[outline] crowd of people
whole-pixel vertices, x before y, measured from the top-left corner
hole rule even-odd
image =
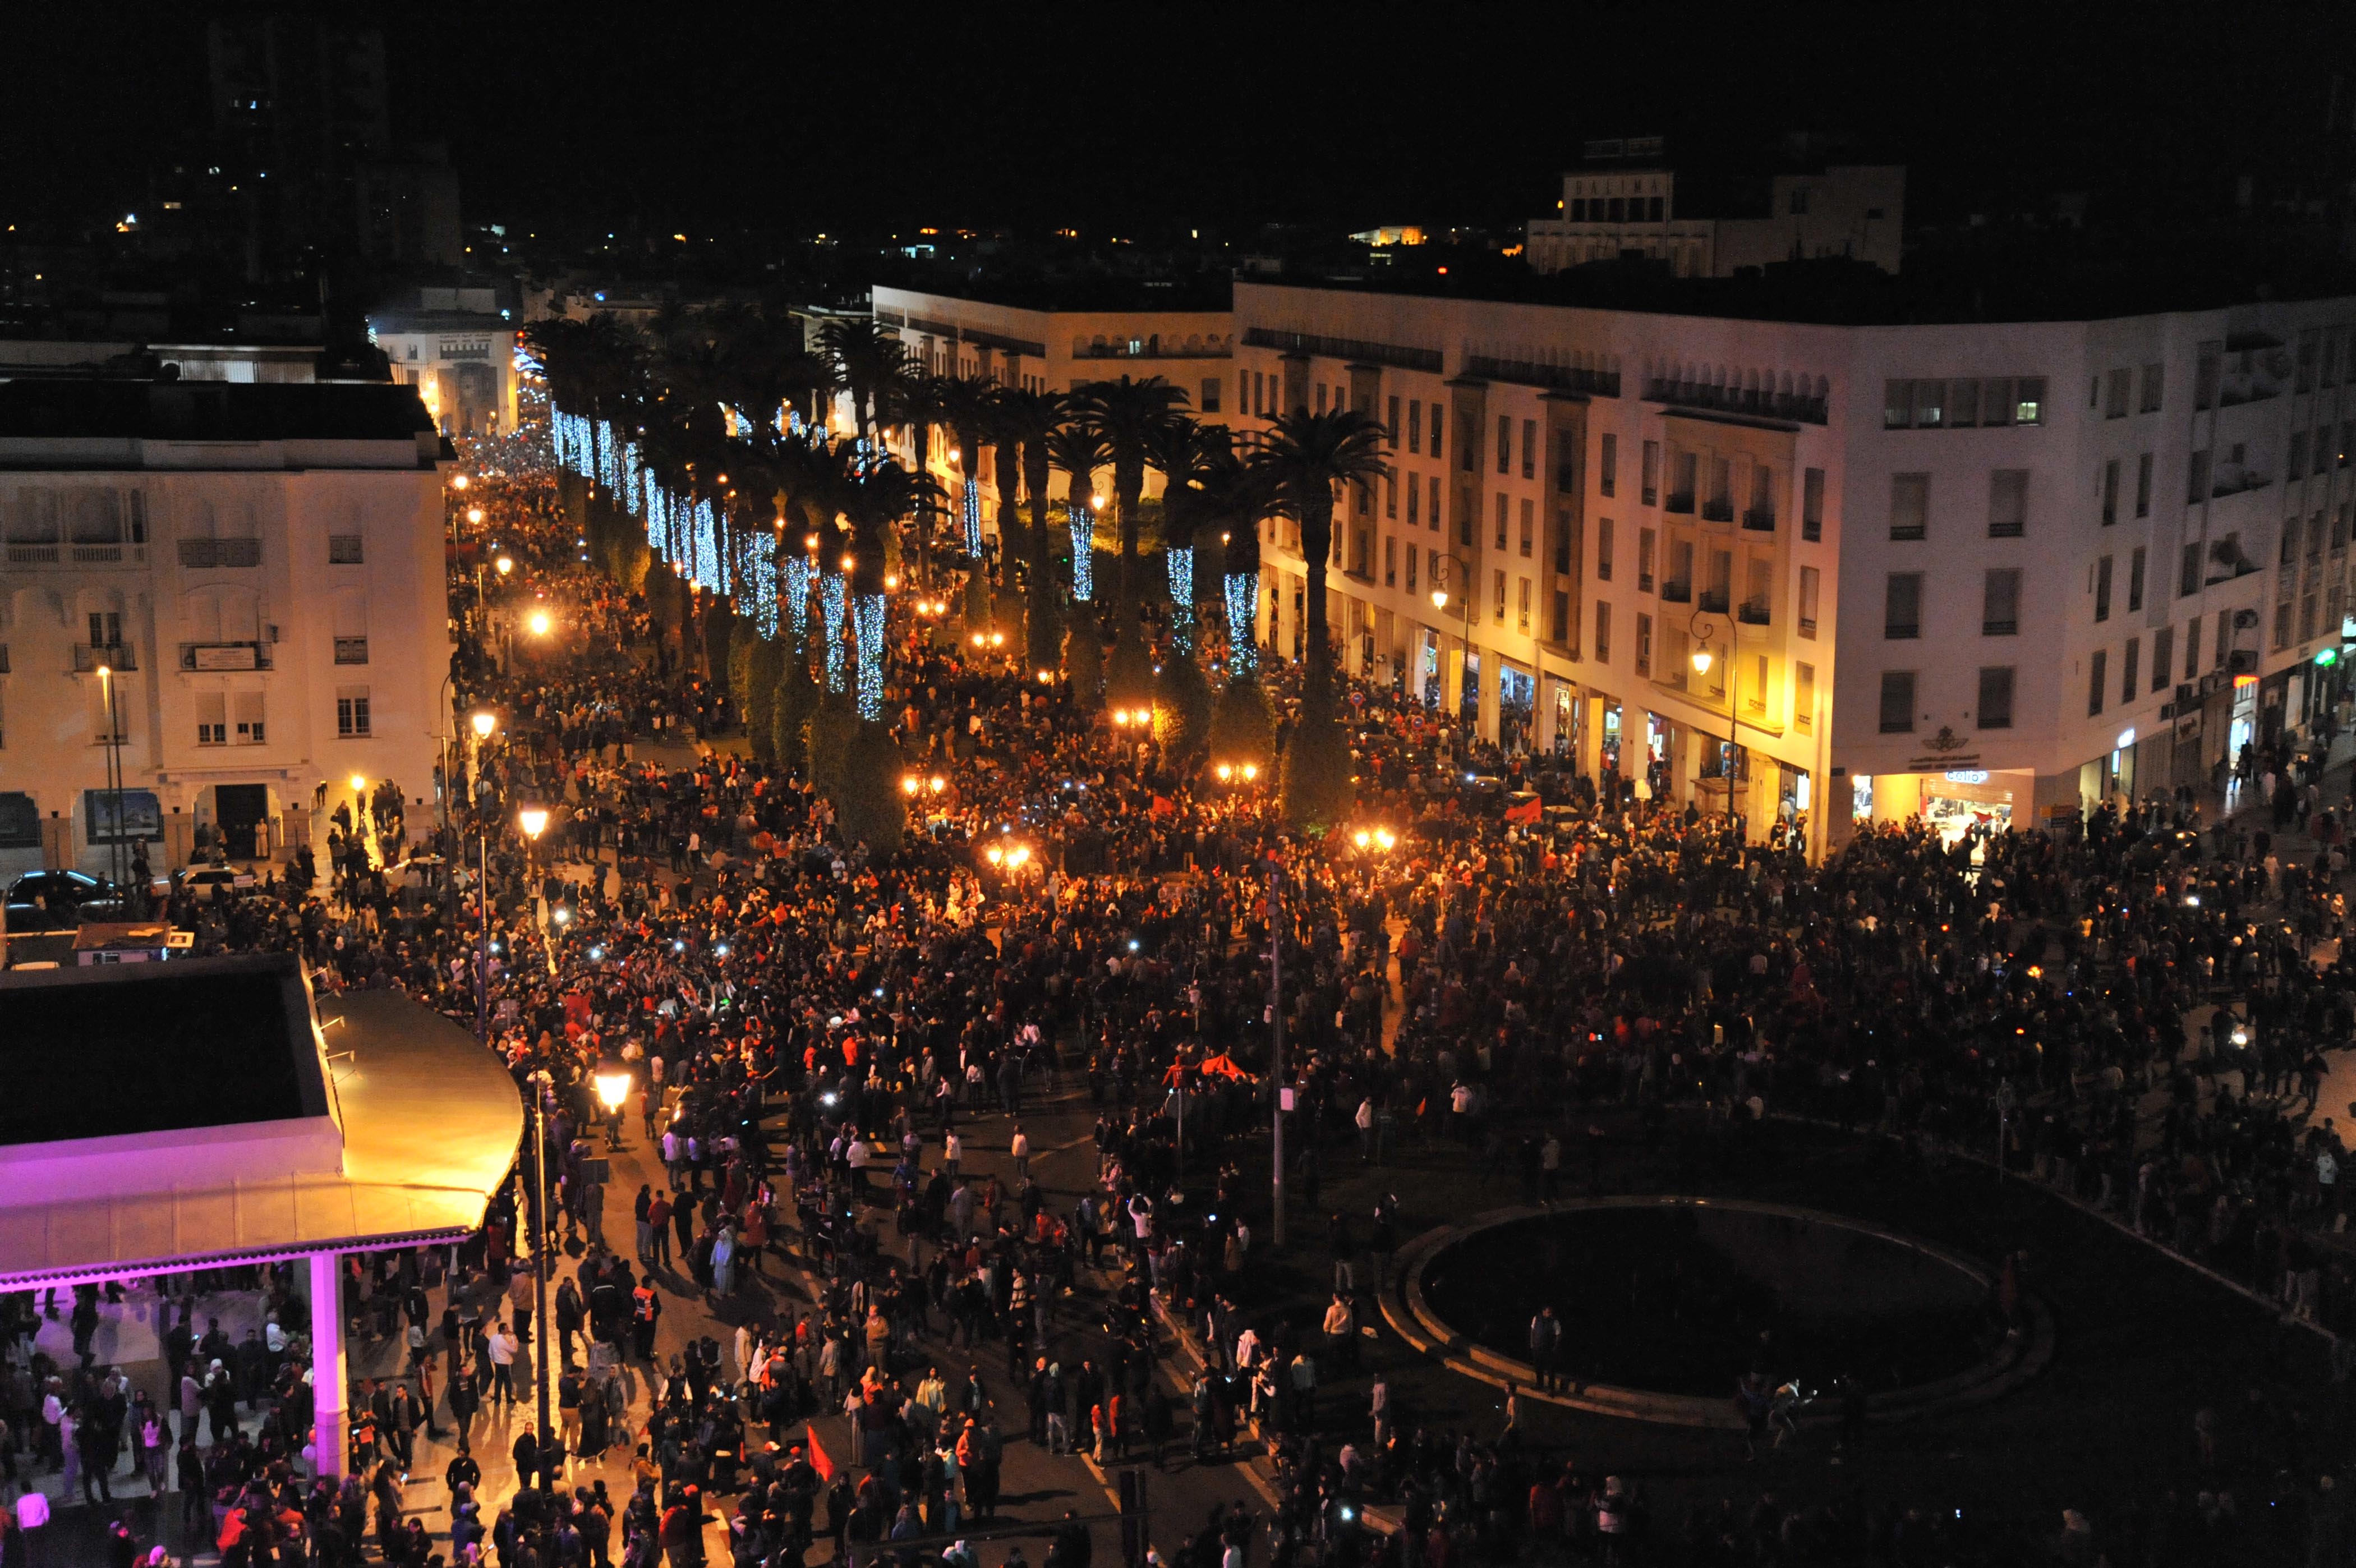
[[[316,1488],[302,1479],[303,1396],[193,1350],[260,1419],[198,1451],[190,1415],[176,1467],[220,1509],[223,1560],[349,1562],[371,1527],[386,1562],[697,1563],[703,1525],[720,1519],[738,1563],[798,1563],[821,1532],[856,1561],[991,1520],[1004,1443],[1110,1456],[1226,1455],[1256,1431],[1277,1457],[1283,1506],[1255,1526],[1226,1513],[1161,1554],[1183,1568],[1236,1568],[1260,1530],[1272,1554],[1435,1568],[1555,1541],[1608,1558],[1678,1552],[1690,1562],[1919,1560],[1965,1548],[1924,1511],[1757,1502],[1657,1520],[1641,1485],[1498,1434],[1440,1433],[1407,1419],[1378,1376],[1362,1410],[1320,1391],[1360,1376],[1360,1340],[1398,1212],[1323,1216],[1323,1169],[1408,1140],[1517,1167],[1533,1196],[1565,1179],[1558,1128],[1600,1107],[1728,1130],[1781,1112],[2003,1161],[2336,1331],[2356,1326],[2356,1280],[2336,1243],[2341,1133],[2317,1097],[2323,1052],[2356,1027],[2349,967],[2309,956],[2342,934],[2343,809],[2307,800],[2314,859],[2178,801],[2097,813],[2076,837],[1867,823],[1814,866],[1792,822],[1755,842],[1726,821],[1557,758],[1499,755],[1398,692],[1355,689],[1348,709],[1365,812],[1396,829],[1395,851],[1287,839],[1259,790],[1197,782],[1151,738],[911,626],[884,705],[920,791],[906,846],[888,856],[846,841],[822,792],[713,738],[731,725],[721,667],[577,557],[564,499],[519,446],[477,482],[517,574],[456,585],[455,712],[498,714],[496,736],[451,765],[433,822],[338,825],[324,880],[309,846],[248,889],[172,904],[204,951],[299,950],[322,989],[395,987],[482,1031],[540,1108],[513,1192],[455,1259],[410,1254],[355,1266],[348,1310],[409,1347],[403,1378],[356,1391],[351,1478]],[[1295,1189],[1334,1245],[1331,1303],[1305,1322],[1256,1296],[1248,1133],[1267,1124],[1276,1058],[1267,954],[1280,940]],[[469,1439],[477,1411],[508,1398],[535,1331],[563,1345],[559,1429],[517,1438],[518,1496],[484,1520]],[[1095,1181],[1054,1198],[1031,1174],[1023,1108],[1083,1086],[1098,1114]],[[631,1244],[606,1236],[596,1135],[626,1115],[660,1149],[664,1176],[636,1195]],[[456,1431],[447,1541],[430,1541],[396,1506],[409,1442],[446,1420]],[[131,1402],[97,1369],[59,1373],[65,1422],[138,1434]],[[739,1325],[663,1358],[655,1325],[691,1304]],[[1003,1432],[979,1369],[1000,1359],[1029,1420]],[[627,1496],[566,1477],[607,1454],[630,1459]],[[1161,1384],[1175,1328],[1202,1356],[1175,1399]],[[562,607],[552,638],[518,640],[511,621],[532,603]],[[766,1287],[789,1265],[822,1283],[804,1310]],[[963,1141],[985,1131],[1013,1172],[964,1169]],[[825,1455],[808,1422],[847,1415],[853,1452]],[[616,1112],[594,1082],[618,1063],[637,1087]],[[552,809],[537,843],[512,829],[521,801]],[[533,1238],[530,1191],[544,1171],[552,1206]],[[1371,1504],[1398,1510],[1387,1534],[1355,1527]],[[1457,788],[1466,771],[1501,779],[1494,796]],[[2285,791],[2320,781],[2285,755]]]

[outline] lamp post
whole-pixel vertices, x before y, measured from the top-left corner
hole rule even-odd
[[[112,878],[120,893],[124,879],[122,762],[120,752],[121,736],[111,665],[101,663],[95,671],[102,682],[102,701],[106,722],[106,755],[105,774],[113,821],[111,825],[109,863]]]
[[[1728,693],[1729,696],[1730,753],[1740,753],[1739,730],[1739,619],[1730,613],[1728,618],[1730,629],[1729,672]],[[1709,644],[1712,629],[1698,624],[1704,610],[1697,610],[1687,624],[1697,641],[1690,659],[1696,674],[1707,674],[1713,658]],[[1734,821],[1734,773],[1730,770],[1740,765],[1738,757],[1730,755],[1728,759],[1726,819],[1730,828]]]
[[[598,1101],[606,1112],[608,1149],[616,1153],[623,1150],[621,1112],[633,1081],[628,1069],[617,1063],[609,1063],[600,1067],[594,1080]]]
[[[487,973],[489,908],[489,890],[487,874],[487,827],[477,815],[478,860],[478,943],[477,982],[477,1035],[480,1041],[487,1043]],[[474,713],[469,720],[476,737],[473,783],[478,785],[481,778],[481,749],[497,727],[497,715],[486,710]],[[475,790],[470,785],[469,806],[473,809]]]
[[[521,808],[518,814],[518,824],[527,838],[527,897],[537,898],[530,885],[536,869],[536,858],[534,852],[538,840],[548,825],[551,815],[545,807],[534,805]]]
[[[536,1469],[545,1470],[547,1455],[553,1437],[551,1418],[551,1392],[548,1351],[552,1334],[548,1318],[548,1278],[552,1266],[547,1192],[546,1104],[553,1081],[544,1068],[531,1073],[535,1101],[535,1139],[531,1203],[534,1230],[532,1244],[535,1305],[535,1372],[537,1423]]]
[[[1462,599],[1462,638],[1464,656],[1469,657],[1472,649],[1472,632],[1474,595],[1471,566],[1452,551],[1440,557],[1448,568],[1448,576],[1458,582],[1460,590],[1456,596]],[[1436,585],[1430,595],[1435,609],[1444,612],[1451,596],[1446,587]],[[1459,710],[1462,706],[1462,681],[1460,677]],[[1476,693],[1475,707],[1475,723],[1477,728],[1478,699]]]
[[[1271,860],[1268,872],[1270,942],[1271,983],[1269,1011],[1272,1028],[1272,1071],[1273,1084],[1271,1195],[1272,1198],[1271,1240],[1280,1250],[1286,1241],[1284,1122],[1286,1091],[1281,990],[1282,904],[1283,873],[1281,867]]]

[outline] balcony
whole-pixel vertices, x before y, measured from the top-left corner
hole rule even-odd
[[[7,541],[0,549],[0,562],[16,566],[58,566],[61,565],[123,566],[145,564],[146,558],[145,542],[117,540],[61,541],[57,539],[19,538]]]
[[[1816,638],[1818,623],[1815,618],[1803,618],[1798,620],[1797,625],[1800,636],[1805,639],[1813,639]]]
[[[1762,390],[1655,378],[1644,382],[1644,400],[1665,404],[1822,425],[1828,423],[1827,398]]]
[[[223,539],[189,539],[180,541],[177,547],[180,566],[190,569],[258,567],[261,560],[260,540],[252,538],[227,538]]]
[[[1661,585],[1660,596],[1665,603],[1690,604],[1692,600],[1692,591],[1689,580],[1664,580]]]
[[[369,663],[369,639],[365,637],[337,637],[333,639],[333,663],[339,665],[365,665]]]
[[[182,643],[179,647],[179,668],[185,671],[217,671],[268,670],[274,666],[271,644],[258,640],[226,642]]]
[[[2018,621],[2014,618],[1987,618],[1983,621],[1983,637],[2008,637],[2018,635]]]
[[[1244,335],[1246,345],[1384,365],[1399,369],[1440,373],[1444,360],[1440,350],[1256,327],[1247,328]]]
[[[1470,354],[1463,360],[1466,375],[1494,381],[1612,398],[1621,396],[1621,373],[1616,370]]]
[[[57,564],[62,558],[62,546],[56,541],[12,541],[5,542],[5,557],[7,564],[16,565]]]
[[[1772,532],[1776,524],[1775,512],[1771,509],[1747,509],[1742,514],[1741,526],[1746,530],[1757,532]]]
[[[1737,618],[1743,625],[1764,627],[1771,624],[1770,607],[1765,601],[1745,601],[1739,608]]]
[[[1688,514],[1695,512],[1695,497],[1691,492],[1669,494],[1662,510],[1668,512]]]
[[[1710,590],[1706,589],[1700,594],[1697,607],[1702,613],[1727,614],[1730,607],[1730,596],[1725,589]]]
[[[1155,334],[1141,338],[1118,338],[1074,341],[1072,356],[1075,360],[1141,359],[1158,360],[1226,358],[1231,356],[1230,340],[1225,337],[1194,335],[1183,340],[1167,339]]]
[[[93,673],[102,667],[112,671],[132,671],[137,669],[135,650],[126,645],[89,646],[77,644],[72,649],[74,673]]]
[[[1702,521],[1728,524],[1733,521],[1733,509],[1730,501],[1724,499],[1712,499],[1702,504],[1700,514]]]

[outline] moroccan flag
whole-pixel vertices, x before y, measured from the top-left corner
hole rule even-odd
[[[810,1464],[822,1481],[831,1481],[836,1466],[822,1446],[813,1423],[808,1428],[808,1441]]]
[[[1534,798],[1521,804],[1507,808],[1504,813],[1504,819],[1507,823],[1534,824],[1539,821],[1541,812],[1541,801]]]
[[[1151,807],[1151,815],[1155,818],[1166,817],[1174,813],[1174,804],[1169,798],[1157,794],[1152,797]]]

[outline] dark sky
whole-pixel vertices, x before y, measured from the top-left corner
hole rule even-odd
[[[397,132],[447,140],[465,176],[469,217],[672,228],[913,229],[921,223],[1248,231],[1271,219],[1352,228],[1383,220],[1505,225],[1551,207],[1555,177],[1589,136],[1660,131],[1689,168],[1754,162],[1793,128],[1841,132],[1912,166],[1915,211],[1974,207],[1989,184],[2108,189],[2141,202],[2208,201],[2242,168],[2279,179],[2310,167],[2336,69],[2351,68],[2350,6],[2238,6],[2192,25],[2168,7],[1954,5],[1886,7],[1502,5],[1047,5],[999,6],[499,5],[378,6],[392,57]],[[137,195],[145,164],[201,120],[201,7],[58,7],[12,30],[11,91],[0,96],[0,207],[109,207]]]

